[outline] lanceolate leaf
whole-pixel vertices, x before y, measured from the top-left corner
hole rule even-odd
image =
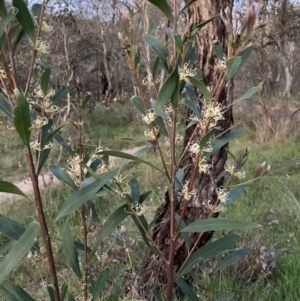
[[[96,283],[95,288],[93,293],[93,297],[92,301],[97,301],[100,294],[103,290],[104,289],[107,282],[110,276],[110,270],[107,268],[104,269],[104,270],[99,273]]]
[[[11,119],[12,117],[12,112],[11,107],[7,99],[0,93],[0,110],[4,113]]]
[[[248,221],[234,220],[229,219],[213,218],[208,218],[210,219],[198,220],[193,222],[188,225],[188,226],[181,230],[181,232],[204,232],[220,230],[239,229],[248,229],[262,226],[258,224],[253,222]]]
[[[145,109],[142,99],[138,96],[133,96],[131,99],[131,101],[133,104],[141,114],[145,115],[146,110]]]
[[[71,233],[70,227],[68,221],[66,221],[63,230],[62,237],[63,235],[62,242],[63,252],[68,263],[73,270],[80,279],[82,277],[79,265],[78,256],[73,240]]]
[[[209,260],[221,254],[230,248],[238,242],[240,238],[240,236],[234,233],[232,233],[217,240],[207,244],[199,249],[191,255],[191,256],[186,263],[184,267],[180,273],[177,277],[180,277],[184,275],[190,271],[195,267],[195,264],[202,260]]]
[[[17,8],[18,10],[16,17],[18,21],[21,25],[33,44],[35,44],[35,29],[33,21],[26,4],[23,0],[13,0],[13,6]]]
[[[181,289],[184,293],[189,299],[190,300],[195,301],[199,301],[199,300],[196,294],[190,286],[189,286],[181,277],[176,280],[176,283]]]
[[[243,50],[237,55],[242,58],[241,59],[240,65],[238,69],[239,70],[247,61],[253,49],[253,46],[249,46]]]
[[[48,67],[44,72],[41,77],[41,88],[44,95],[45,97],[47,94],[48,88],[50,79],[51,71],[50,67],[49,69]]]
[[[68,86],[67,86],[65,87],[64,87],[57,91],[51,100],[53,104],[56,104],[57,103],[65,97],[67,96],[67,95],[71,90],[72,89]]]
[[[93,251],[97,249],[99,243],[102,241],[111,234],[124,219],[131,213],[128,212],[130,212],[127,205],[125,204],[120,207],[110,215],[104,224],[99,233],[95,244],[94,247]]]
[[[75,155],[75,151],[71,148],[61,135],[57,132],[54,135],[54,139],[73,156]]]
[[[161,42],[153,36],[145,33],[141,35],[144,41],[156,54],[159,57],[163,64],[167,71],[168,67],[167,62],[166,57],[167,59],[167,54]],[[161,0],[157,0],[159,1]]]
[[[165,173],[151,163],[147,161],[143,160],[138,157],[131,155],[130,154],[118,151],[112,151],[108,150],[110,151],[103,151],[98,153],[98,154],[103,155],[109,155],[109,156],[122,158],[140,162],[152,167],[157,170],[163,173]]]
[[[180,102],[186,106],[193,111],[193,112],[199,119],[201,118],[201,114],[199,105],[185,98]]]
[[[233,101],[232,105],[237,103],[238,102],[246,99],[250,97],[261,89],[263,83],[261,82],[255,87],[253,87],[250,89],[245,93],[241,96],[235,100]]]
[[[241,185],[236,187],[231,190],[230,189],[229,195],[225,203],[223,204],[226,205],[227,205],[232,202],[238,199],[244,194],[245,190],[245,185]]]
[[[213,46],[214,51],[217,57],[220,61],[223,61],[225,58],[225,54],[223,50],[222,44],[218,41],[214,43]]]
[[[4,279],[4,280],[0,286],[0,295],[4,297],[6,301],[36,301],[30,295],[19,286],[16,284],[6,279]]]
[[[60,166],[52,164],[53,165],[49,165],[48,168],[53,174],[57,179],[73,188],[73,189],[78,190],[78,189],[74,182],[68,173],[63,170]]]
[[[40,18],[42,6],[41,4],[36,3],[34,4],[33,4],[31,9],[33,14],[33,16],[37,18],[37,20],[40,20]]]
[[[229,255],[215,268],[214,272],[218,272],[220,270],[227,268],[227,267],[236,263],[246,256],[250,251],[251,249],[247,247],[246,248],[240,249],[233,252]]]
[[[171,9],[166,0],[147,0],[151,3],[160,9],[166,16],[171,23],[175,22],[174,21],[173,16]]]
[[[11,239],[13,240],[11,240],[8,242],[0,246],[0,257],[11,249],[17,242],[18,241]]]
[[[222,147],[228,143],[232,140],[236,139],[243,131],[242,127],[241,129],[236,130],[228,133],[226,133],[213,139],[211,142],[211,143],[213,150],[212,152],[206,154],[207,157],[211,156],[213,154],[217,151]]]
[[[193,28],[191,33],[191,37],[194,37],[197,32],[206,25],[211,22],[216,18],[216,17],[217,16],[213,17],[203,22],[198,25],[197,25],[194,27]],[[194,0],[189,1],[191,2]],[[189,4],[188,2],[187,6]]]
[[[173,71],[171,75],[167,78],[166,82],[165,82],[160,90],[157,98],[155,110],[156,112],[160,112],[162,108],[170,99],[172,95],[175,90],[176,86],[178,83],[178,76],[179,78],[178,72],[178,68],[176,67]]]
[[[212,97],[205,84],[202,80],[199,80],[193,77],[189,76],[188,77],[189,81],[196,87],[198,88],[203,95],[204,99],[208,101],[211,101]]]
[[[0,284],[2,283],[5,278],[14,268],[25,255],[26,255],[33,245],[36,239],[37,234],[39,230],[39,224],[35,222],[32,222],[28,227],[24,233],[22,235],[16,244],[5,257],[1,263],[0,264]]]
[[[134,204],[138,204],[139,203],[140,195],[140,187],[138,182],[135,177],[132,177],[130,181],[131,194],[132,200]]]
[[[7,216],[0,214],[0,232],[1,232],[5,235],[15,240],[16,241],[18,241],[20,237],[21,237],[25,230],[25,228],[24,228],[16,221]],[[35,241],[33,248],[34,251],[38,251],[38,253],[40,249],[38,244]]]
[[[227,60],[226,64],[227,76],[227,83],[231,80],[238,70],[240,66],[242,59],[240,56],[238,56]]]
[[[15,194],[19,195],[25,198],[29,199],[29,197],[21,191],[18,187],[13,184],[9,182],[3,181],[0,180],[0,192]]]
[[[17,89],[15,89],[14,92],[18,100],[18,106],[14,109],[13,114],[14,112],[13,122],[17,132],[18,132],[19,136],[23,142],[28,148],[29,146],[31,132],[30,130],[31,122],[29,104],[27,100],[21,92]]]
[[[114,170],[116,171],[111,171],[104,174],[98,179],[96,180],[92,183],[77,191],[66,200],[58,214],[58,215],[55,220],[56,221],[66,215],[70,213],[80,206],[82,205],[93,197],[103,186],[108,184],[112,178],[116,176],[118,172],[118,170]]]

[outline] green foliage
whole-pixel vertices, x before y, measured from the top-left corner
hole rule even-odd
[[[31,124],[30,112],[29,108],[29,104],[27,100],[21,92],[17,89],[15,89],[14,93],[17,98],[18,102],[18,106],[14,108],[13,113],[14,114],[13,119],[14,125],[21,139],[25,146],[29,147],[31,132],[30,128]]]
[[[3,261],[0,264],[0,285],[1,285],[5,278],[28,252],[30,250],[34,243],[39,229],[39,225],[35,222],[32,222],[16,243],[5,257]]]
[[[78,255],[72,238],[70,226],[68,221],[66,221],[64,225],[63,232],[62,245],[64,254],[67,261],[70,266],[79,278],[83,277],[82,276],[81,271],[79,266]]]

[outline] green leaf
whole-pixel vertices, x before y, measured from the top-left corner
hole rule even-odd
[[[30,200],[30,198],[25,194],[16,186],[13,184],[9,182],[3,181],[0,180],[0,192],[15,194],[19,195]]]
[[[60,134],[56,132],[54,136],[54,140],[55,138],[57,142],[66,150],[73,156],[75,155],[75,152],[68,144]]]
[[[188,260],[180,273],[177,277],[180,277],[184,275],[190,271],[194,268],[195,264],[202,260],[209,260],[221,254],[225,251],[232,247],[234,245],[240,240],[240,236],[234,233],[232,233],[217,240],[207,244],[202,247],[192,254]]]
[[[15,240],[15,241],[19,240],[19,239],[25,231],[25,228],[24,228],[16,221],[7,216],[0,214],[0,232],[1,232],[5,235]],[[33,248],[31,248],[35,251],[39,252],[40,250],[40,248],[37,242],[35,242]]]
[[[261,82],[255,87],[253,87],[250,89],[245,93],[241,96],[235,100],[233,102],[231,105],[235,104],[240,101],[244,100],[252,96],[252,95],[260,90],[262,86],[263,82]]]
[[[148,28],[148,32],[146,33],[151,34],[152,34],[154,30],[156,27],[156,22],[155,21],[151,21],[151,22]]]
[[[147,0],[161,10],[161,12],[165,14],[169,21],[172,23],[174,22],[172,11],[166,0]]]
[[[189,299],[190,300],[195,301],[199,301],[199,300],[196,294],[188,284],[180,277],[181,278],[176,279],[176,283],[181,289],[184,293]]]
[[[198,0],[191,0],[182,8],[181,12],[182,12],[195,2]]]
[[[200,148],[202,148],[209,142],[211,137],[214,135],[215,131],[215,129],[210,130],[201,140],[200,143]]]
[[[111,234],[124,219],[130,214],[130,210],[126,204],[120,207],[111,214],[106,221],[102,227],[97,237],[93,250],[94,252],[97,248],[99,243],[102,241]]]
[[[0,110],[5,114],[11,119],[12,117],[12,110],[10,105],[7,99],[0,93]]]
[[[218,298],[216,301],[229,301],[233,299],[235,295],[234,293],[228,293],[230,294],[223,295],[219,297]]]
[[[244,49],[240,52],[239,51],[238,56],[242,58],[240,65],[238,69],[239,70],[247,61],[253,49],[253,46],[248,46],[248,47]]]
[[[78,254],[74,244],[70,228],[69,223],[67,220],[64,225],[64,226],[62,234],[62,242],[63,252],[66,259],[70,267],[71,267],[78,277],[80,279],[82,278],[78,258]]]
[[[54,289],[51,287],[53,286],[48,285],[47,288],[48,294],[50,298],[50,301],[57,301],[55,300]]]
[[[207,20],[203,22],[198,25],[194,26],[191,32],[191,36],[192,38],[196,35],[199,30],[200,30],[206,25],[214,20],[217,16],[213,16],[215,17],[210,18]],[[187,6],[189,4],[188,2]],[[191,2],[194,0],[190,1]]]
[[[10,250],[17,242],[17,241],[13,239],[3,245],[0,246],[0,257]]]
[[[156,299],[158,301],[164,301],[164,299],[161,294],[157,291],[153,291],[155,290],[151,291]]]
[[[27,100],[21,92],[17,89],[15,89],[14,92],[18,100],[18,105],[13,111],[14,115],[13,118],[13,122],[17,132],[18,132],[19,136],[24,144],[28,147],[29,147],[31,131],[30,128],[31,124],[30,111],[29,104]]]
[[[140,187],[138,182],[135,177],[132,177],[130,180],[130,185],[129,183],[131,190],[131,196],[134,204],[138,204],[140,199]]]
[[[204,232],[220,230],[241,229],[248,229],[257,227],[261,227],[262,226],[258,224],[250,221],[236,220],[227,219],[215,218],[208,218],[210,219],[198,220],[193,222],[188,225],[188,226],[181,230],[181,232]]]
[[[223,203],[223,205],[227,205],[232,202],[238,199],[244,194],[245,190],[245,185],[241,185],[236,187],[231,190],[230,190],[228,198],[227,198],[225,203]]]
[[[35,222],[32,222],[28,227],[26,230],[15,245],[5,257],[1,263],[0,264],[0,284],[2,283],[5,278],[14,268],[25,255],[26,255],[33,245],[36,239],[37,234],[39,230],[39,224]]]
[[[215,138],[211,141],[211,143],[213,150],[212,152],[206,154],[206,157],[208,157],[215,153],[217,151],[222,147],[232,140],[238,138],[236,137],[240,136],[243,131],[243,130],[241,127],[240,129],[227,133],[226,133]]]
[[[33,4],[31,9],[33,14],[33,16],[37,18],[37,20],[41,20],[40,19],[41,14],[42,6],[43,5],[37,3]]]
[[[6,301],[36,301],[30,295],[19,286],[16,284],[6,279],[4,279],[4,280],[0,286],[0,295],[4,297]]]
[[[152,75],[154,82],[156,78],[156,74],[160,61],[159,57],[157,57],[153,65],[152,71]]]
[[[16,13],[11,11],[9,11],[6,16],[3,23],[3,27],[5,28],[9,27],[7,26],[10,25],[11,22],[15,19]]]
[[[51,100],[52,104],[56,104],[57,103],[65,97],[66,97],[69,92],[71,91],[71,87],[69,86],[65,86],[67,87],[64,87],[57,91]]]
[[[135,107],[136,107],[138,111],[144,115],[146,114],[146,112],[142,99],[138,96],[133,96],[131,99],[131,101]]]
[[[196,87],[198,88],[203,95],[204,99],[210,102],[212,98],[212,97],[205,84],[202,80],[199,80],[193,77],[189,76],[188,77],[189,81]]]
[[[110,275],[110,270],[107,268],[104,269],[104,270],[99,273],[96,283],[94,292],[93,293],[93,299],[91,300],[95,301],[99,299],[98,298],[101,292],[103,291],[108,280]]]
[[[217,57],[220,61],[225,61],[223,60],[227,57],[226,56],[223,50],[222,44],[218,41],[213,44],[213,49]]]
[[[185,242],[186,246],[189,251],[190,248],[190,238],[188,233],[182,232],[181,234]],[[184,221],[183,219],[180,224],[180,228],[179,229],[181,230],[185,228],[186,226],[185,222]],[[175,213],[175,217],[177,224],[180,218],[179,214],[177,213]]]
[[[143,35],[142,33],[142,37],[144,41],[156,54],[160,59],[166,69],[167,70],[168,70],[168,66],[166,58],[167,58],[167,54],[164,47],[161,42],[154,37],[154,36],[144,33]]]
[[[91,94],[87,94],[84,99],[81,106],[81,109],[84,109],[86,105],[90,99],[91,98]]]
[[[231,80],[238,70],[240,66],[242,59],[240,56],[236,56],[238,57],[231,58],[226,61],[226,65],[227,79],[227,83]]]
[[[43,73],[41,77],[41,89],[43,93],[44,96],[46,96],[48,91],[48,89],[51,73],[51,69],[49,68],[47,68]]]
[[[33,44],[35,44],[36,39],[35,36],[35,27],[30,13],[25,2],[22,0],[13,0],[12,2],[13,6],[17,8],[18,10],[16,17],[18,21],[21,25]]]
[[[119,297],[121,292],[123,281],[122,279],[119,279],[116,284],[112,290],[113,292],[109,297],[107,300],[108,301],[119,301],[120,299]]]
[[[180,35],[174,35],[174,39],[176,43],[178,53],[181,53],[182,55],[183,51],[183,43],[182,39]]]
[[[69,291],[68,293],[68,301],[75,301],[75,299],[71,293]],[[54,299],[54,301],[55,301],[55,300]]]
[[[157,99],[155,109],[156,112],[160,112],[163,107],[170,99],[178,83],[179,76],[178,71],[178,67],[174,68],[174,69],[172,73],[167,79],[160,90]]]
[[[66,172],[59,166],[57,165],[52,164],[48,166],[48,168],[53,174],[57,179],[73,188],[73,189],[78,190],[78,189],[70,175]]]
[[[58,214],[55,220],[55,222],[59,219],[75,210],[77,208],[82,205],[89,200],[105,185],[109,184],[110,180],[118,174],[118,170],[114,170],[106,173],[92,183],[79,190],[74,193],[65,201]]]
[[[188,108],[192,110],[192,111],[199,119],[201,118],[201,114],[199,105],[185,98],[184,97],[181,101],[181,103],[188,107]]]
[[[122,158],[140,162],[145,164],[163,173],[165,173],[157,167],[151,163],[147,161],[143,160],[138,157],[131,155],[130,154],[118,151],[108,150],[110,151],[103,151],[96,154],[103,155],[108,155],[114,157]]]
[[[53,139],[56,134],[57,133],[65,126],[68,124],[64,124],[60,126],[51,132],[46,136],[45,135],[42,145],[43,148],[48,142],[52,142]]]
[[[246,248],[240,249],[233,252],[229,255],[220,263],[218,265],[215,269],[214,272],[215,273],[230,266],[235,264],[243,258],[249,253],[251,249],[247,247]]]
[[[62,286],[61,291],[60,290],[61,301],[64,301],[66,296],[67,296],[68,290],[68,286],[65,282]]]
[[[7,14],[6,4],[5,1],[0,1],[0,16],[3,18],[5,18]]]

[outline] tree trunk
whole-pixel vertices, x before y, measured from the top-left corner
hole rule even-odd
[[[188,224],[198,219],[204,219],[211,215],[211,210],[208,205],[208,200],[213,204],[217,201],[216,188],[222,186],[223,182],[223,176],[219,176],[224,172],[224,165],[227,159],[227,154],[224,147],[217,152],[210,159],[213,166],[209,175],[203,173],[197,174],[194,186],[197,190],[196,195],[189,201],[184,218],[184,222]],[[214,96],[213,90],[216,86],[220,73],[217,69],[213,68],[216,62],[216,58],[213,49],[213,41],[218,40],[222,43],[226,54],[227,48],[225,41],[225,31],[220,19],[216,17],[216,20],[205,26],[198,34],[195,41],[199,54],[199,58],[195,67],[203,72],[203,78],[207,86]],[[167,282],[166,265],[163,261],[151,252],[147,252],[135,279],[135,283],[131,287],[131,291],[136,293],[144,298],[151,301],[151,290],[156,290],[165,286]],[[153,239],[163,254],[168,258],[170,235],[170,204],[168,192],[165,192],[165,203],[160,206],[157,211],[157,218],[156,223],[153,229]],[[219,14],[222,8],[228,6],[232,9],[232,0],[223,0],[225,1],[213,0],[209,1],[203,0],[198,0],[189,7],[189,20],[187,26],[200,23],[210,18]],[[188,255],[188,251],[183,239],[180,237],[176,240],[175,251],[174,271],[178,271],[183,264]],[[233,84],[227,88],[222,89],[220,92],[219,102],[226,106],[232,103],[232,98]],[[181,167],[185,167],[185,174],[182,182],[190,181],[192,176],[194,163],[190,155],[183,163]],[[197,241],[199,234],[195,233],[190,236],[192,245],[197,244],[196,249],[206,244],[211,237],[213,233],[206,233],[202,235],[200,241]],[[232,120],[232,111],[230,106],[224,115],[225,119],[219,122],[218,126],[222,132],[230,127]],[[195,128],[191,127],[186,130],[184,140],[184,146],[186,146]],[[183,200],[179,197],[176,203],[176,213],[180,215],[183,208]]]

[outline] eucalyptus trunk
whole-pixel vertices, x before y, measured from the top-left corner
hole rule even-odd
[[[217,152],[210,159],[213,166],[209,175],[202,173],[197,173],[193,188],[196,188],[197,192],[188,203],[183,221],[188,224],[198,219],[203,219],[208,218],[211,214],[211,210],[208,205],[208,200],[212,204],[217,201],[216,188],[222,186],[224,178],[224,165],[227,159],[226,145]],[[212,93],[218,85],[217,81],[220,76],[220,71],[215,68],[216,58],[213,49],[213,44],[216,40],[220,41],[223,46],[224,51],[227,52],[227,47],[225,39],[225,30],[220,18],[216,18],[215,20],[207,25],[198,33],[195,41],[199,56],[195,67],[203,72],[203,79]],[[145,256],[135,279],[135,283],[131,286],[131,290],[136,292],[148,300],[151,300],[151,290],[157,290],[167,284],[167,266],[160,258],[149,251]],[[168,191],[165,194],[165,202],[157,209],[157,218],[156,223],[153,229],[153,239],[166,258],[168,258],[170,235],[170,201]],[[219,14],[222,8],[228,7],[232,8],[232,0],[227,0],[223,1],[215,0],[208,1],[204,0],[198,0],[189,7],[188,14],[187,29],[194,24],[198,24],[210,18]],[[175,250],[174,270],[178,271],[187,257],[188,250],[183,239],[179,236],[176,241]],[[218,95],[219,102],[226,106],[232,103],[232,98],[233,84],[218,91]],[[186,160],[181,164],[181,168],[185,167],[185,174],[182,182],[190,181],[192,176],[194,162],[189,155]],[[218,127],[221,133],[232,125],[232,111],[230,106],[225,113],[225,119],[219,122]],[[196,249],[206,244],[211,237],[213,233],[205,233],[197,243],[198,233],[191,234],[191,245],[197,244]],[[184,147],[187,144],[195,128],[191,127],[186,130],[184,140]],[[176,213],[180,215],[183,208],[183,201],[179,196],[176,205]],[[199,136],[192,139],[196,140]]]

